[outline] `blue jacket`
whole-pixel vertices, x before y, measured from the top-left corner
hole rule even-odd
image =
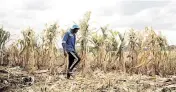
[[[67,31],[69,32],[66,32],[63,38],[62,43],[63,49],[68,52],[76,51],[75,50],[76,36],[75,34],[71,33],[71,30]]]

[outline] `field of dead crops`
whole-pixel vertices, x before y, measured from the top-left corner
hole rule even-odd
[[[9,32],[3,28],[0,28],[0,85],[0,91],[9,92],[176,92],[176,81],[175,77],[176,71],[176,50],[174,46],[170,46],[167,41],[166,37],[161,33],[157,33],[158,30],[155,30],[151,27],[147,27],[142,30],[138,31],[134,29],[130,29],[123,33],[117,30],[112,29],[107,26],[103,26],[99,28],[91,28],[90,20],[91,12],[87,12],[80,21],[80,30],[77,35],[77,51],[81,58],[81,61],[75,72],[75,77],[71,80],[65,79],[65,75],[61,74],[66,71],[67,63],[68,62],[66,57],[64,57],[63,52],[58,48],[58,44],[60,44],[57,39],[62,39],[63,35],[67,30],[60,28],[58,24],[47,25],[43,30],[41,34],[36,34],[34,29],[28,28],[23,30],[21,35],[22,37],[8,45],[10,41],[11,36]]]

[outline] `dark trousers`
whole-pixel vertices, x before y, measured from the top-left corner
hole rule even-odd
[[[69,60],[68,65],[68,72],[72,72],[72,71],[76,65],[80,62],[80,58],[77,54],[76,52],[68,52],[68,56]]]

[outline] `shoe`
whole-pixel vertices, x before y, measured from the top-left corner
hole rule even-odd
[[[75,77],[73,74],[73,72],[71,72],[67,74],[67,79],[74,79]]]
[[[69,79],[71,75],[70,73],[67,73],[67,79]]]

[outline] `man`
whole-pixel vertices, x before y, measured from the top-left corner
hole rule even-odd
[[[78,25],[73,25],[71,29],[67,32],[65,34],[62,41],[62,45],[64,50],[64,55],[66,58],[68,53],[69,62],[68,63],[67,78],[69,79],[71,75],[71,73],[75,66],[80,62],[80,58],[77,54],[75,48],[76,38],[76,34],[80,28],[79,27]]]

